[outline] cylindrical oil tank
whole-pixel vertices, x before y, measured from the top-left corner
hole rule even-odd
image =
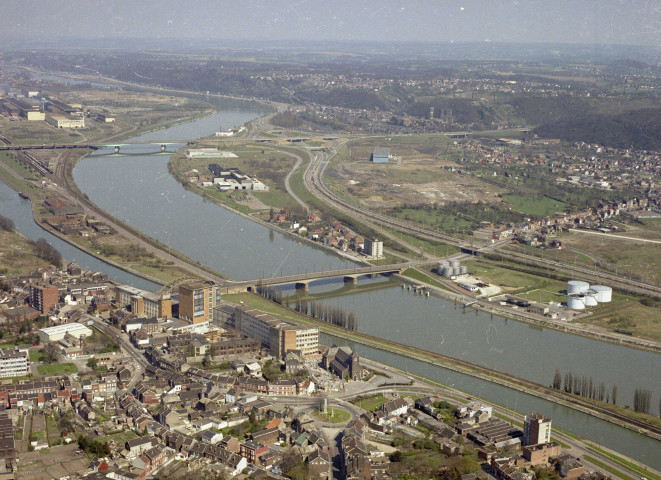
[[[611,302],[612,298],[612,288],[607,286],[601,285],[594,285],[590,288],[596,292],[596,298],[599,303]]]
[[[598,303],[597,298],[597,294],[591,289],[590,289],[585,292],[584,298],[584,302],[586,307],[592,307],[597,306]]]
[[[460,266],[456,266],[452,268],[453,271],[453,275],[456,276],[461,274],[461,268]]]
[[[567,301],[567,307],[573,310],[584,310],[585,308],[584,297],[580,295],[569,295]]]
[[[453,272],[452,268],[448,266],[449,267],[444,267],[442,270],[442,274],[444,277],[448,277],[452,276],[452,272]]]
[[[450,260],[449,263],[450,266],[453,267],[459,267],[460,265],[460,261],[458,260]]]
[[[464,275],[468,273],[467,267],[465,266],[460,266],[460,274]]]
[[[572,280],[567,282],[567,294],[570,295],[579,294],[587,291],[590,287],[589,283],[582,281]]]
[[[438,270],[440,271],[445,267],[449,266],[449,263],[446,261],[439,261],[437,265]]]

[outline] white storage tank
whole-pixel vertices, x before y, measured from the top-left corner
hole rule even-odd
[[[597,296],[596,292],[591,289],[589,289],[585,294],[584,298],[584,302],[586,307],[592,307],[597,306],[598,302],[597,300]]]
[[[569,309],[576,310],[584,310],[585,308],[584,297],[581,295],[570,295],[569,297],[568,295],[567,305]]]
[[[460,266],[460,274],[464,275],[468,273],[467,268],[466,266]]]
[[[448,267],[443,267],[442,271],[442,275],[445,277],[449,278],[453,274],[453,270],[451,267],[447,266]]]
[[[587,282],[575,280],[572,280],[567,282],[567,294],[570,295],[579,294],[583,293],[589,289],[590,287],[589,283]]]
[[[460,261],[458,260],[450,260],[449,264],[450,264],[451,267],[459,267],[460,265]]]
[[[599,303],[611,302],[612,298],[612,288],[607,286],[601,285],[594,285],[590,288],[596,293],[596,298]]]
[[[460,266],[456,266],[452,268],[454,277],[455,276],[457,276],[461,274],[461,268]]]

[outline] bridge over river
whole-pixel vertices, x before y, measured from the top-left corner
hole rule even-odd
[[[332,278],[344,278],[345,282],[357,283],[357,279],[362,276],[371,275],[377,275],[400,274],[408,268],[423,265],[429,263],[429,261],[415,261],[403,263],[386,265],[382,266],[367,266],[315,272],[307,272],[298,274],[264,278],[253,280],[235,282],[229,281],[221,282],[221,288],[223,293],[237,293],[243,291],[252,291],[257,288],[271,286],[289,284],[295,284],[297,288],[307,290],[310,283],[317,280]]]

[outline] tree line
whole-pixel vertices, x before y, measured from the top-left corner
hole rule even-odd
[[[51,245],[43,238],[39,238],[34,244],[35,254],[39,257],[49,262],[53,265],[57,266],[61,266],[63,259],[60,253]]]
[[[279,304],[293,309],[297,312],[307,315],[319,320],[353,331],[357,331],[357,321],[354,312],[348,312],[344,309],[336,306],[326,305],[317,301],[308,301],[297,298],[293,299],[287,294],[283,295],[282,291],[276,289],[271,287],[257,287],[257,293],[266,298]]]
[[[562,375],[559,369],[556,369],[551,387],[557,390],[608,403],[617,404],[618,387],[615,383],[608,392],[604,382],[594,383],[592,376],[588,377],[584,375],[576,375],[569,371]],[[640,387],[635,389],[634,396],[633,408],[636,412],[640,412],[650,414],[651,410],[652,392],[648,389]],[[661,400],[660,398],[659,409],[659,416],[661,416]]]

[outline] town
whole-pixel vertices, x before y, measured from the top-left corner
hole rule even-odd
[[[179,285],[177,295],[159,294],[109,282],[107,277],[70,264],[65,270],[44,269],[27,276],[4,277],[2,289],[3,342],[13,337],[18,346],[3,348],[0,360],[0,376],[15,381],[0,385],[0,397],[3,403],[3,466],[6,472],[26,468],[32,473],[19,478],[146,478],[163,471],[168,479],[182,468],[238,476],[248,473],[253,477],[330,478],[334,462],[345,478],[391,478],[390,472],[442,473],[456,467],[467,479],[484,470],[503,480],[529,480],[543,468],[560,478],[605,479],[609,477],[581,462],[569,447],[552,439],[551,419],[537,412],[527,415],[522,429],[494,414],[494,407],[478,402],[459,402],[455,392],[439,389],[363,359],[352,348],[320,345],[318,328],[301,328],[253,308],[222,301],[218,286],[205,283]],[[426,462],[416,466],[412,461],[424,451]]]

